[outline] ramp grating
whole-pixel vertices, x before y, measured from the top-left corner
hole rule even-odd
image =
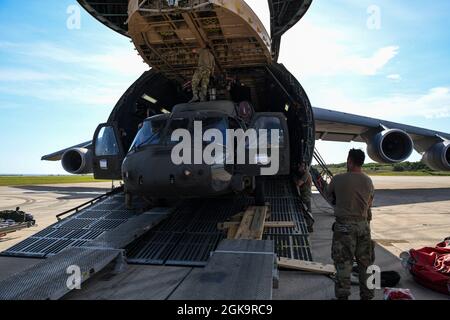
[[[225,233],[217,229],[217,224],[226,221],[232,216],[243,211],[255,202],[252,197],[236,196],[214,199],[192,200],[185,201],[180,205],[162,222],[130,244],[126,248],[129,263],[142,264],[199,266],[205,265],[209,258],[211,252],[215,250],[219,242],[226,237]],[[5,251],[0,255],[45,258],[57,254],[66,248],[88,246],[95,241],[104,237],[108,232],[122,227],[128,220],[137,216],[135,212],[124,208],[124,194],[116,194],[98,202],[26,239]],[[274,240],[276,253],[282,257],[306,260],[312,260],[306,225],[303,215],[301,203],[296,192],[295,188],[288,177],[271,177],[266,179],[265,184],[266,199],[271,205],[270,221],[294,221],[295,227],[291,228],[270,228],[265,230],[263,239]]]
[[[232,199],[228,198],[209,200],[193,200],[184,202],[168,219],[164,221],[147,234],[130,245],[126,249],[128,263],[145,264],[156,264],[194,266],[201,265],[205,265],[210,255],[211,251],[214,251],[218,244],[225,236],[224,234],[217,229],[217,224],[223,222],[244,209],[249,200],[243,197]]]
[[[61,298],[71,290],[67,284],[71,273],[68,268],[76,266],[80,269],[80,273],[82,277],[81,282],[85,281],[94,274],[122,255],[122,251],[115,249],[105,249],[79,248],[69,247],[59,254],[42,261],[26,270],[24,272],[18,273],[0,282],[0,300],[53,300]],[[63,243],[55,242],[52,247],[63,245]]]
[[[34,257],[43,258],[54,255],[69,247],[80,247],[96,239],[106,232],[113,230],[126,222],[131,218],[136,217],[136,212],[133,210],[126,210],[124,203],[125,202],[123,194],[116,194],[94,204],[60,221],[17,244],[0,254],[4,256]],[[144,207],[144,203],[140,203],[140,209]]]
[[[275,251],[279,257],[283,257],[293,259],[301,260],[312,261],[312,255],[308,238],[308,236],[302,235],[265,235],[264,238],[266,240],[272,240],[274,243]]]
[[[225,234],[217,229],[217,224],[226,221],[232,216],[243,211],[255,201],[250,197],[237,196],[232,198],[211,199],[186,201],[180,205],[170,217],[148,233],[131,244],[126,249],[128,263],[145,264],[190,266],[205,266],[210,256],[211,252],[215,250],[220,241],[226,238]],[[291,228],[270,228],[265,230],[264,239],[273,240],[276,252],[279,256],[284,257],[312,261],[312,256],[309,244],[306,224],[302,211],[302,206],[295,189],[289,178],[283,177],[270,177],[265,182],[266,201],[271,203],[271,212],[270,221],[294,221],[295,227]]]

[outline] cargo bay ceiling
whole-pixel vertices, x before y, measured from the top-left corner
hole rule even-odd
[[[272,55],[275,62],[279,57],[281,39],[282,35],[297,23],[304,15],[310,7],[312,0],[268,0],[271,18]],[[79,3],[94,17],[108,27],[128,37],[128,27],[127,23],[128,17],[128,0],[78,0]]]

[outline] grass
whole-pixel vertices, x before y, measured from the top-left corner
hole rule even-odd
[[[56,175],[54,176],[0,176],[0,186],[13,186],[26,185],[49,184],[77,183],[101,182],[106,180],[95,180],[92,175],[73,175],[69,176],[63,175]]]
[[[400,172],[390,171],[383,171],[379,172],[375,171],[366,171],[367,174],[373,176],[450,176],[450,172],[430,171],[404,171]]]
[[[450,176],[450,172],[440,171],[434,171],[430,169],[424,164],[420,162],[405,162],[397,164],[385,164],[369,163],[364,165],[363,169],[366,174],[373,176]],[[333,174],[341,173],[346,172],[346,163],[342,163],[338,164],[331,164],[327,166]]]
[[[450,172],[438,171],[423,170],[411,171],[402,171],[382,170],[384,169],[378,170],[372,170],[367,168],[363,168],[363,171],[367,174],[371,176],[450,176]],[[333,174],[345,173],[347,169],[341,168],[329,168]]]
[[[415,171],[401,171],[379,170],[372,170],[364,168],[363,171],[370,176],[450,176],[450,172],[432,171],[421,171],[423,170]],[[343,169],[341,169],[329,168],[333,174],[343,173],[347,171]]]

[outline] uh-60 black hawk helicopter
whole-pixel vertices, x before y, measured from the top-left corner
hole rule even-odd
[[[65,170],[73,174],[93,173],[96,179],[122,179],[129,203],[132,195],[139,195],[148,199],[178,197],[206,197],[231,192],[257,191],[259,201],[263,199],[263,191],[257,185],[263,169],[270,167],[271,152],[275,150],[278,154],[277,175],[288,175],[302,163],[311,164],[316,139],[335,141],[357,141],[367,143],[369,156],[377,162],[396,163],[406,160],[414,149],[423,154],[423,160],[431,169],[450,170],[450,134],[359,116],[312,107],[302,86],[283,65],[277,63],[282,35],[298,22],[310,7],[312,0],[268,0],[271,17],[271,32],[270,36],[252,9],[242,0],[187,0],[183,1],[149,0],[79,0],[80,5],[105,25],[131,39],[140,55],[150,67],[123,95],[114,108],[106,124],[99,125],[91,141],[44,156],[43,160],[60,161]],[[194,135],[196,122],[201,122],[199,149],[208,145],[201,137],[209,128],[224,132],[228,130],[266,129],[268,133],[279,132],[276,141],[262,137],[271,146],[278,146],[266,154],[254,156],[251,139],[245,139],[243,151],[248,160],[245,165],[234,161],[210,164],[204,162],[174,163],[172,151],[178,144],[170,138],[175,130],[184,129]],[[190,81],[197,66],[198,57],[194,50],[209,47],[214,57],[217,71],[209,87],[209,101],[190,104]],[[233,148],[227,149],[222,158],[238,156],[238,140]],[[195,155],[196,148],[193,142],[191,149],[183,151]]]

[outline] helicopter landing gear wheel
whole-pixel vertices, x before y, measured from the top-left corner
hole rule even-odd
[[[131,193],[127,192],[125,194],[125,201],[126,207],[127,209],[131,209],[134,207],[132,206],[133,200],[132,202],[133,198],[133,197]]]

